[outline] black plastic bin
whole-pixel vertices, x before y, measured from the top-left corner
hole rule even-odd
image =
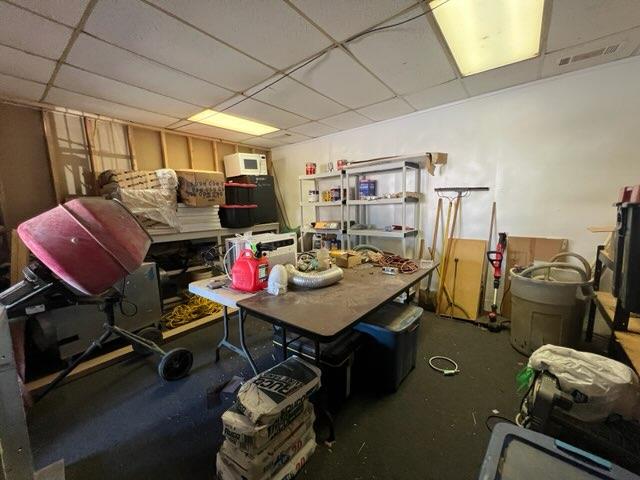
[[[221,225],[225,228],[240,228],[255,226],[255,216],[254,212],[258,205],[221,205],[219,209],[219,214]]]
[[[338,411],[340,407],[351,394],[355,382],[354,375],[359,359],[359,353],[365,344],[365,335],[355,331],[348,331],[332,342],[320,345],[320,366],[322,373],[321,381],[327,392],[328,406],[332,412]],[[290,355],[296,354],[315,364],[315,346],[313,341],[305,338],[297,339],[298,335],[287,333],[287,340],[292,340],[287,349]],[[274,327],[273,344],[282,352],[282,330],[278,327]]]
[[[235,205],[251,205],[256,204],[255,196],[256,184],[249,183],[229,182],[225,182],[225,200],[228,204]]]
[[[423,309],[416,306],[396,304],[392,303],[384,306],[372,314],[366,317],[364,321],[356,325],[354,329],[367,335],[370,341],[363,352],[371,375],[369,382],[380,390],[389,391],[396,391],[401,383],[416,365],[418,330]]]

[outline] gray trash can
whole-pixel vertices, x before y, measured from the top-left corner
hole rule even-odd
[[[367,369],[373,374],[371,380],[384,391],[396,391],[403,380],[416,365],[418,330],[423,309],[416,306],[393,304],[387,304],[366,318],[353,329],[368,335],[370,342],[365,348],[366,363],[373,368]]]

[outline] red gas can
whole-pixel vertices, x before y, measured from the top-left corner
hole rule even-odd
[[[265,257],[256,258],[252,250],[247,248],[243,250],[235,262],[231,270],[232,284],[232,288],[243,291],[250,292],[255,292],[267,288],[268,278],[268,259]]]

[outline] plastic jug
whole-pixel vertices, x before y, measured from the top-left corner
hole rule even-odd
[[[241,254],[235,262],[231,270],[232,284],[233,289],[249,292],[256,292],[267,287],[269,270],[268,259],[263,256],[256,258],[252,250],[247,248],[242,250]]]

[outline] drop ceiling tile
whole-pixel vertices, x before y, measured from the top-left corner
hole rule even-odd
[[[347,110],[348,109],[301,84],[289,78],[285,77],[253,97],[270,104],[304,116],[311,119],[318,119],[337,114]]]
[[[224,111],[233,114],[259,122],[279,128],[284,129],[307,122],[305,118],[299,116],[271,106],[252,99],[247,99]]]
[[[381,22],[400,12],[404,9],[416,3],[416,0],[345,0],[328,3],[316,0],[292,0],[293,4],[335,39],[341,41]]]
[[[341,49],[336,48],[309,64],[294,72],[291,76],[329,97],[351,108],[357,108],[390,98],[394,95],[390,90],[375,78]]]
[[[215,106],[214,110],[218,111],[222,111],[226,109],[247,98],[243,95],[234,95],[226,100],[215,105]]]
[[[42,15],[75,28],[75,27],[80,20],[84,12],[89,0],[11,0],[15,3]]]
[[[150,0],[155,4],[240,50],[277,68],[285,68],[301,60],[330,45],[330,40],[281,0],[191,0],[187,2],[177,2],[173,0]]]
[[[470,96],[477,95],[493,91],[524,83],[538,79],[538,72],[540,64],[540,58],[533,59],[524,61],[491,70],[474,75],[466,77],[462,79]]]
[[[253,136],[242,133],[197,123],[192,123],[192,124],[179,128],[176,130],[203,136],[236,142],[240,142],[250,138]]]
[[[205,107],[215,104],[231,96],[233,92],[182,73],[170,68],[109,44],[85,34],[81,34],[74,44],[67,58],[67,63],[129,84],[134,85],[181,100]]]
[[[364,36],[348,44],[347,48],[366,66],[399,95],[417,91],[455,79],[455,74],[434,32],[423,16],[400,26]],[[421,9],[413,9],[391,21],[394,23],[408,19],[420,13]]]
[[[313,138],[331,134],[337,132],[337,129],[321,123],[315,122],[311,122],[291,128],[288,130],[308,136]]]
[[[30,100],[39,100],[44,92],[45,86],[46,85],[38,83],[2,74],[0,74],[0,96],[24,98]]]
[[[168,128],[173,129],[177,129],[191,124],[193,122],[191,122],[187,120],[180,120],[168,126]]]
[[[162,127],[166,126],[177,121],[179,119],[146,111],[79,94],[53,87],[49,92],[46,98],[47,102],[57,106],[65,107],[89,113],[99,114],[118,119],[125,120],[148,125]]]
[[[59,58],[71,36],[72,30],[66,27],[38,16],[25,10],[4,2],[0,2],[0,43],[54,59]]]
[[[636,28],[625,32],[609,36],[571,48],[565,49],[545,55],[543,62],[542,76],[547,77],[597,65],[620,59],[631,55],[640,43],[640,28]],[[576,56],[590,53],[591,51],[598,55],[580,60],[573,60],[568,63],[563,65],[559,65],[560,61],[569,58],[573,59]],[[613,53],[601,54],[606,48],[618,45]]]
[[[46,84],[49,80],[55,66],[55,62],[44,58],[28,54],[21,51],[0,45],[0,72],[31,80],[39,81]]]
[[[268,139],[263,138],[265,137],[256,137],[251,139],[242,141],[244,143],[253,146],[265,148],[273,148],[278,146],[285,145],[282,143],[274,140]]]
[[[640,25],[640,8],[637,0],[564,0],[553,3],[552,13],[547,42],[547,51],[554,51],[590,41]]]
[[[380,121],[404,115],[415,111],[413,108],[400,98],[396,98],[358,109],[358,112],[375,121]]]
[[[63,65],[60,69],[54,83],[59,87],[75,92],[118,103],[180,118],[190,116],[198,112],[202,108],[182,102],[113,80],[66,65]]]
[[[310,139],[310,137],[293,132],[284,130],[279,130],[279,131],[264,135],[260,138],[265,138],[286,144],[290,144],[299,142]]]
[[[165,64],[235,91],[243,90],[272,74],[273,70],[261,64],[171,17],[151,6],[139,1],[125,0],[100,0],[86,23],[85,31],[112,43]],[[243,26],[242,31],[252,26]]]
[[[353,111],[349,111],[335,116],[323,119],[322,122],[328,125],[336,128],[340,130],[345,130],[358,127],[372,123],[369,119]]]
[[[418,110],[422,110],[460,100],[467,97],[466,93],[459,80],[455,80],[425,90],[408,95],[404,97],[412,106]]]

